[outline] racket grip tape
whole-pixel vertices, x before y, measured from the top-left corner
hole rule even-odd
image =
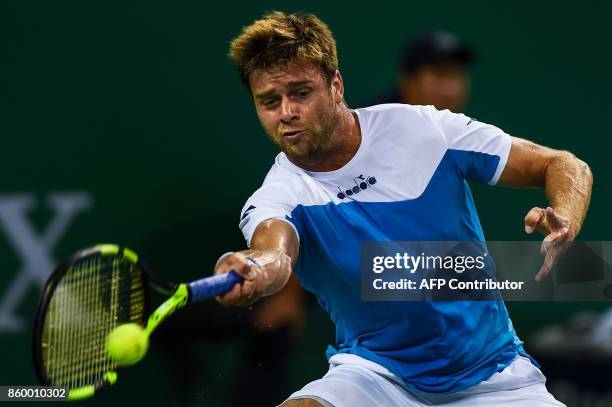
[[[221,274],[197,280],[189,284],[190,298],[191,303],[222,295],[230,291],[236,284],[240,284],[245,280],[234,271],[230,271],[227,273]]]

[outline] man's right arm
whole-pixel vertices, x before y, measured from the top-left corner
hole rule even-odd
[[[291,274],[299,253],[299,242],[295,229],[285,221],[278,219],[268,219],[258,225],[251,239],[251,249],[224,255],[220,258],[215,268],[215,274],[225,273],[233,270],[245,279],[244,284],[236,284],[230,292],[216,299],[223,305],[249,305],[262,297],[275,294],[285,286]]]

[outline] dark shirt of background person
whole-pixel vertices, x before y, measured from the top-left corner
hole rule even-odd
[[[406,103],[416,105],[434,105],[438,110],[448,109],[454,112],[463,112],[469,96],[470,80],[469,69],[476,57],[475,51],[467,44],[459,39],[456,35],[445,31],[431,31],[415,37],[404,46],[399,57],[399,68],[400,72],[396,88],[358,107],[387,103]]]

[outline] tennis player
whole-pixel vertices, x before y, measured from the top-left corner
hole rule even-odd
[[[545,278],[567,241],[573,240],[580,230],[590,200],[592,177],[589,167],[570,153],[554,150],[508,135],[498,128],[460,115],[426,106],[386,104],[351,111],[344,99],[344,83],[338,69],[335,41],[328,27],[314,15],[274,12],[249,25],[231,42],[230,55],[251,95],[259,119],[267,135],[281,149],[261,187],[248,199],[241,213],[240,225],[250,249],[222,256],[216,267],[216,274],[235,269],[248,280],[218,299],[222,304],[246,305],[279,291],[294,272],[304,287],[314,293],[336,326],[336,346],[328,348],[329,372],[290,396],[283,406],[396,406],[449,405],[562,406],[547,390],[538,364],[524,351],[502,301],[365,302],[360,300],[360,244],[364,241],[485,241],[467,180],[496,185],[545,188],[549,207],[531,209],[523,220],[527,234],[537,230],[545,234],[546,259],[536,278]]]

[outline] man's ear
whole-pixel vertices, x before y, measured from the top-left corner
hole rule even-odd
[[[344,99],[344,88],[342,76],[338,70],[336,70],[331,82],[331,89],[333,98],[335,103],[341,103]]]

